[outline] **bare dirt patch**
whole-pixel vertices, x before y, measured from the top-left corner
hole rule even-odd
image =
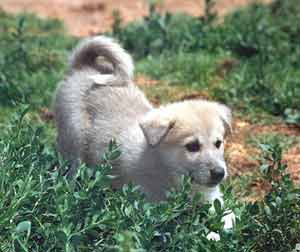
[[[3,0],[0,3],[0,7],[7,11],[12,13],[29,12],[35,13],[41,17],[47,17],[56,18],[64,21],[69,32],[76,36],[86,36],[105,31],[110,30],[113,20],[113,11],[118,10],[124,22],[127,23],[137,19],[139,19],[148,14],[148,4],[146,0],[129,0],[125,1],[115,0],[74,0],[72,1],[64,0]],[[159,7],[159,11],[181,12],[185,12],[195,16],[203,15],[205,7],[205,0],[163,0]],[[242,7],[250,3],[257,2],[269,3],[272,0],[218,0],[215,7],[216,11],[221,17],[237,8]]]
[[[232,135],[227,145],[228,160],[232,176],[233,175],[242,175],[246,170],[250,171],[259,165],[257,160],[253,158],[259,154],[259,150],[256,148],[246,143],[246,140],[250,135],[255,136],[262,134],[270,133],[275,134],[280,134],[289,137],[300,137],[300,128],[295,126],[289,126],[285,124],[281,123],[277,123],[272,125],[258,125],[243,121],[237,119],[234,123],[234,130]],[[283,152],[283,162],[287,163],[289,172],[294,180],[300,180],[300,144],[296,143],[289,148]]]

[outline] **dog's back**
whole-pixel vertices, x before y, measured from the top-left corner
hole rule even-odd
[[[133,68],[133,64],[130,56],[116,43],[110,39],[102,36],[85,40],[76,48],[71,56],[69,72],[65,78],[59,85],[57,89],[55,103],[55,115],[58,132],[58,148],[63,157],[71,162],[71,173],[73,173],[78,165],[79,159],[89,164],[94,164],[98,163],[109,141],[113,138],[118,138],[122,131],[132,124],[137,122],[140,116],[145,114],[151,107],[144,95],[137,87],[132,84]]]

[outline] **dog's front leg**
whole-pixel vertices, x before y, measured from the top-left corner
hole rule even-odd
[[[222,217],[222,221],[224,224],[224,229],[231,229],[234,227],[235,221],[235,215],[232,211],[230,209],[226,215]],[[218,233],[214,232],[210,232],[207,236],[207,239],[212,240],[218,241],[220,240],[220,236]],[[213,200],[217,199],[221,202],[222,208],[224,204],[223,197],[222,193],[221,193],[217,190],[215,195],[214,196],[211,200],[213,203]],[[211,208],[210,207],[210,212],[213,213],[215,213],[215,209],[213,204]]]
[[[223,217],[222,220],[224,223],[224,229],[232,229],[235,223],[235,214],[230,210],[228,214]]]
[[[235,215],[231,210],[230,213],[229,213],[222,218],[222,222],[224,222],[224,229],[232,229],[234,225],[235,221]],[[206,237],[208,240],[212,240],[219,241],[220,239],[220,235],[218,233],[214,232],[210,232]],[[214,212],[214,209],[213,210]]]

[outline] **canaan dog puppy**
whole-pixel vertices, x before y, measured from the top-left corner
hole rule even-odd
[[[166,197],[165,192],[171,187],[178,187],[181,175],[190,175],[195,190],[201,190],[206,200],[212,201],[217,198],[222,201],[222,196],[218,185],[227,175],[227,170],[223,155],[224,151],[224,138],[229,133],[231,126],[231,112],[229,108],[219,103],[203,100],[192,100],[169,104],[158,108],[153,107],[142,92],[133,82],[133,74],[134,68],[132,58],[118,44],[108,37],[98,36],[83,40],[72,53],[70,60],[70,70],[62,82],[58,85],[55,102],[55,115],[58,132],[58,148],[63,157],[71,162],[70,174],[74,173],[80,161],[93,165],[100,163],[102,155],[106,150],[111,139],[115,138],[121,146],[122,154],[113,168],[113,173],[118,176],[113,181],[113,186],[119,187],[126,183],[131,182],[139,185],[148,198],[155,201],[162,200]],[[225,228],[231,228],[233,224],[233,212],[224,217]],[[212,238],[218,239],[217,234],[212,234]]]

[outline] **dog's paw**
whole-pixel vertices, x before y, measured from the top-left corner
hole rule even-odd
[[[211,232],[205,237],[209,240],[219,241],[220,239],[220,235],[218,233],[214,232]]]
[[[231,212],[223,217],[222,220],[224,223],[224,229],[232,229],[235,224],[235,215],[231,210]]]

